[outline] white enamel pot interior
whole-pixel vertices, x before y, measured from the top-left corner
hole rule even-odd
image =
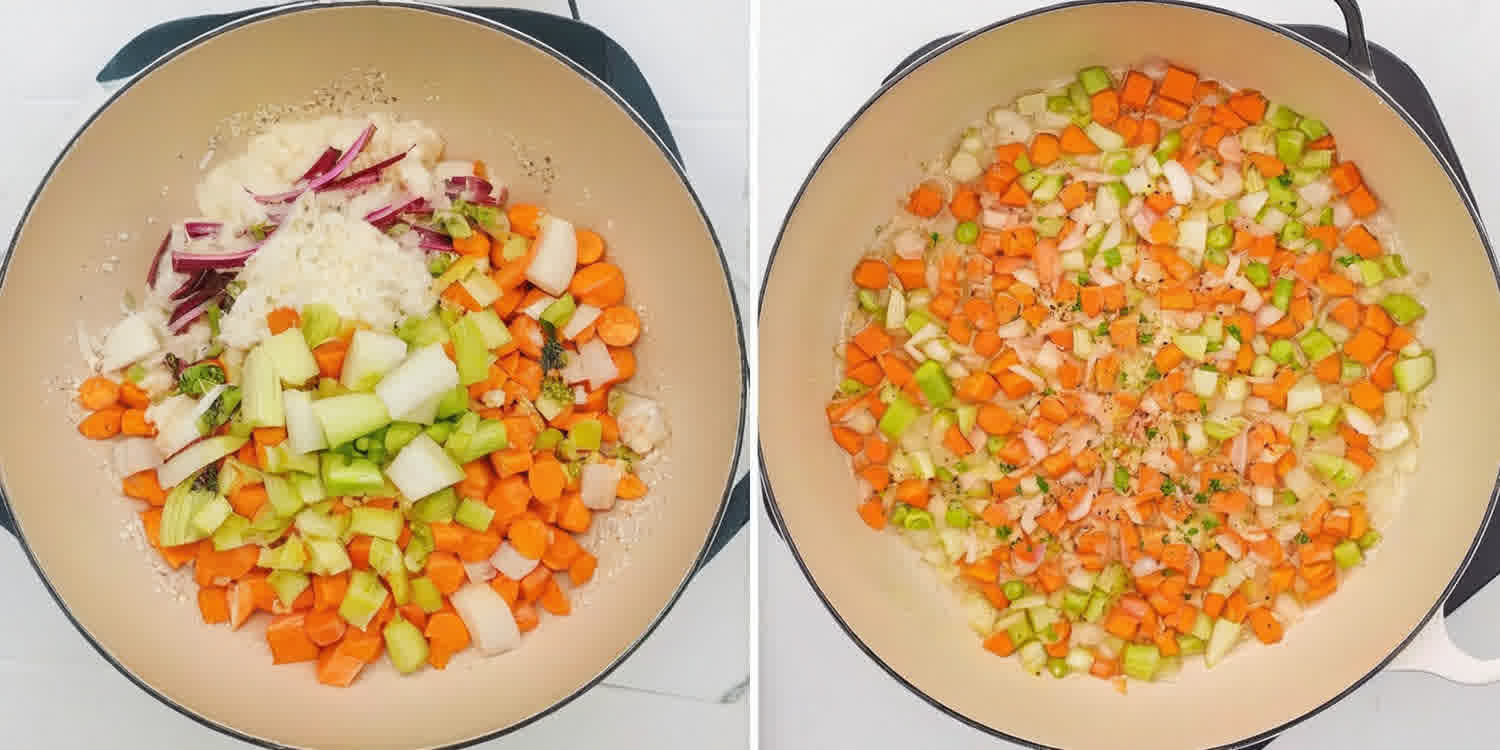
[[[243,19],[174,52],[122,87],[68,145],[38,191],[15,238],[0,292],[0,314],[7,322],[3,405],[10,417],[0,442],[4,489],[25,547],[44,581],[83,634],[127,676],[175,708],[213,727],[263,745],[357,749],[450,746],[495,735],[541,716],[598,681],[656,625],[704,554],[732,477],[745,405],[747,369],[727,270],[707,219],[675,161],[635,112],[598,80],[533,39],[475,17],[435,7],[364,3],[286,7]],[[355,68],[379,70],[395,103],[357,107],[350,115],[376,108],[427,122],[442,135],[453,158],[483,158],[516,200],[541,202],[582,227],[597,227],[628,280],[627,301],[644,309],[645,331],[636,351],[641,371],[629,387],[663,400],[669,418],[669,468],[634,517],[637,530],[590,541],[601,560],[599,576],[577,594],[572,616],[545,619],[518,650],[486,660],[470,649],[443,671],[429,669],[403,679],[383,660],[343,691],[317,684],[312,663],[272,667],[260,616],[238,632],[202,625],[190,589],[181,601],[159,589],[146,553],[120,535],[137,510],[107,469],[107,446],[80,437],[70,384],[88,374],[74,336],[77,324],[97,333],[117,319],[125,290],[138,289],[165,225],[173,217],[191,216],[200,160],[223,118],[265,105],[296,105]],[[218,145],[220,160],[244,146],[240,137]],[[120,256],[116,271],[100,271],[110,255]]]
[[[837,137],[809,177],[786,219],[765,281],[759,319],[759,445],[772,505],[808,578],[851,637],[893,676],[939,708],[991,734],[1057,748],[1198,748],[1236,745],[1275,733],[1327,705],[1383,667],[1434,613],[1461,571],[1488,517],[1500,458],[1500,401],[1492,397],[1500,352],[1472,345],[1475,328],[1500,319],[1496,275],[1477,214],[1429,142],[1379,88],[1331,53],[1267,24],[1211,8],[1169,2],[1075,3],[1046,9],[967,34],[908,69],[870,100]],[[1410,267],[1431,274],[1425,341],[1436,353],[1439,373],[1421,431],[1420,466],[1407,483],[1412,490],[1383,529],[1384,540],[1367,565],[1272,648],[1246,643],[1212,672],[1192,665],[1171,682],[1132,685],[1124,697],[1103,679],[1040,679],[986,653],[964,619],[895,535],[871,533],[853,510],[860,499],[844,454],[829,437],[823,405],[837,383],[834,353],[851,286],[850,271],[870,228],[889,219],[919,176],[918,163],[951,149],[962,127],[995,106],[1091,64],[1134,64],[1152,56],[1162,57],[1322,117],[1337,136],[1341,158],[1355,160],[1394,218]],[[1471,682],[1497,678],[1495,665],[1475,662],[1450,648],[1438,621],[1403,664]]]

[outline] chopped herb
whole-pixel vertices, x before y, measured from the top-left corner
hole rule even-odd
[[[1012,533],[1012,529],[1007,525],[1002,525],[996,529],[996,533],[997,537],[1003,540],[1008,539]]]
[[[193,480],[191,488],[198,491],[216,490],[218,486],[219,468],[219,463],[211,463],[203,469],[200,472]]]
[[[1081,297],[1074,300],[1073,304],[1068,308],[1073,312],[1082,311],[1083,307],[1082,306]]]
[[[1165,495],[1171,495],[1176,492],[1177,486],[1173,479],[1169,476],[1164,478],[1161,487],[1161,492]]]
[[[1340,265],[1347,267],[1352,265],[1359,260],[1357,255],[1345,255],[1335,259]]]
[[[1101,338],[1106,337],[1109,333],[1109,329],[1110,325],[1109,321],[1102,321],[1095,330],[1094,333],[1095,338]]]
[[[1200,414],[1206,416],[1208,413],[1208,407],[1206,401],[1200,399],[1199,408]]]
[[[1189,536],[1195,536],[1201,530],[1197,527],[1189,527],[1185,533]]]
[[[210,327],[211,335],[210,340],[217,340],[220,334],[220,320],[222,316],[222,312],[217,303],[211,303],[206,309],[206,314]]]
[[[191,397],[200,397],[216,386],[225,383],[227,379],[223,367],[213,362],[204,362],[183,369],[178,377],[178,387],[181,392]]]
[[[1137,339],[1139,345],[1143,346],[1150,345],[1154,339],[1154,334],[1144,331],[1138,333]]]
[[[1209,495],[1203,492],[1197,492],[1193,496],[1194,501],[1199,504],[1203,504],[1207,503],[1209,499]]]
[[[1040,490],[1045,493],[1050,491],[1050,486],[1046,479],[1041,477],[1037,477],[1037,484]]]
[[[1211,479],[1208,483],[1207,491],[1212,493],[1215,492],[1220,492],[1224,489],[1220,479]]]
[[[930,235],[930,239],[931,245],[936,246],[940,240],[940,234],[936,232],[932,232]]]
[[[1208,518],[1203,521],[1202,526],[1205,532],[1209,531],[1217,527],[1219,523],[1216,519]]]
[[[1154,427],[1148,427],[1145,432],[1148,440],[1153,439],[1156,437],[1159,431]]]
[[[548,321],[541,321],[541,326],[544,336],[544,344],[541,352],[540,363],[544,373],[560,370],[565,366],[565,354],[562,346],[558,340],[557,333],[554,325]]]
[[[998,467],[1003,474],[1007,474],[1015,471],[1017,467],[1013,465],[1006,463],[999,463]]]
[[[1161,378],[1161,374],[1157,369],[1154,363],[1148,367],[1144,377],[1147,382],[1153,382]]]
[[[1306,544],[1310,542],[1310,538],[1306,532],[1299,532],[1295,539],[1298,544]]]
[[[1147,324],[1149,321],[1145,313],[1140,313],[1138,317],[1138,322],[1141,324]]]
[[[1226,328],[1228,335],[1238,342],[1243,343],[1242,333],[1238,326],[1230,323]]]
[[[1077,284],[1080,286],[1085,286],[1091,282],[1091,278],[1087,272],[1080,272],[1077,277]]]

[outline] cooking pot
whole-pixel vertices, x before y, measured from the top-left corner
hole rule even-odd
[[[1424,670],[1467,684],[1500,680],[1500,661],[1476,661],[1449,641],[1439,609],[1463,570],[1493,510],[1500,453],[1500,402],[1491,396],[1500,354],[1472,344],[1477,326],[1500,318],[1496,268],[1476,208],[1433,143],[1375,79],[1356,3],[1340,0],[1351,44],[1332,51],[1268,22],[1183,1],[1110,0],[1055,5],[964,34],[907,66],[859,109],[818,160],[787,214],[763,283],[759,320],[759,423],[762,467],[770,508],[809,581],[842,627],[886,672],[939,709],[983,731],[1029,745],[1065,748],[1192,748],[1241,746],[1266,738],[1322,710],[1385,667]],[[872,533],[853,510],[860,498],[845,455],[828,436],[824,405],[841,378],[833,357],[851,290],[849,271],[864,249],[862,228],[883,224],[920,174],[918,164],[950,148],[961,126],[984,116],[987,108],[1090,65],[1131,65],[1155,55],[1319,115],[1337,135],[1341,157],[1355,161],[1389,210],[1411,268],[1430,274],[1424,341],[1436,354],[1439,372],[1420,430],[1419,464],[1367,564],[1272,647],[1245,643],[1212,671],[1192,664],[1170,681],[1130,684],[1126,697],[1100,679],[1041,679],[988,655],[934,575],[914,559],[897,535]]]
[[[747,367],[729,275],[710,225],[676,158],[630,106],[597,78],[533,37],[460,11],[410,2],[287,5],[238,20],[173,51],[122,86],[67,144],[25,211],[4,268],[0,312],[9,321],[3,402],[12,428],[0,436],[0,478],[16,536],[57,603],[101,654],[146,691],[208,726],[264,746],[370,749],[457,746],[500,735],[548,713],[599,681],[651,633],[705,554],[729,488],[745,409]],[[268,105],[299,105],[355,68],[382,72],[389,104],[350,99],[352,116],[378,110],[424,121],[440,133],[454,158],[483,158],[516,200],[537,202],[603,234],[647,325],[637,349],[641,370],[628,387],[662,401],[671,429],[664,472],[631,521],[637,530],[584,542],[600,557],[600,575],[579,594],[572,617],[548,619],[514,651],[486,660],[470,649],[446,668],[402,677],[383,659],[344,690],[318,685],[309,663],[273,668],[262,633],[267,617],[256,618],[238,632],[202,624],[189,587],[181,598],[160,583],[146,551],[125,537],[140,508],[123,497],[108,465],[108,444],[85,441],[75,428],[74,385],[87,373],[76,331],[99,332],[119,319],[124,293],[138,290],[162,233],[165,220],[193,214],[201,158],[210,166],[244,148],[224,119]]]

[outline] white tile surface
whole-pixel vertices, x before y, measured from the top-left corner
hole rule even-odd
[[[1043,2],[935,0],[916,5],[848,0],[761,0],[758,197],[759,266],[802,179],[836,132],[897,62],[926,41],[1041,6]],[[774,750],[829,747],[986,749],[1016,746],[992,739],[949,718],[902,688],[853,645],[824,610],[780,539],[763,524],[761,532],[761,745]],[[1500,212],[1500,143],[1491,136],[1500,106],[1483,92],[1479,61],[1492,56],[1493,40],[1500,27],[1500,3],[1452,0],[1417,3],[1395,0],[1362,0],[1369,37],[1409,62],[1429,85],[1487,216]],[[1382,674],[1330,710],[1291,730],[1271,746],[1276,750],[1319,750],[1325,748],[1489,748],[1500,745],[1500,728],[1493,719],[1500,687],[1463,688],[1423,674]],[[1450,623],[1459,642],[1483,656],[1500,655],[1500,586],[1491,585],[1466,604]],[[1243,0],[1219,4],[1275,21],[1341,26],[1333,0]]]
[[[546,719],[485,747],[534,748],[609,746],[623,748],[701,748],[709,737],[714,748],[746,748],[748,656],[747,640],[748,534],[741,533],[694,581],[654,635],[603,685]],[[696,3],[689,0],[578,0],[583,18],[613,36],[632,54],[650,81],[681,149],[691,179],[722,241],[743,306],[748,290],[746,27],[749,9],[745,2]],[[0,727],[7,733],[0,746],[45,749],[87,747],[198,748],[243,746],[178,715],[129,683],[89,647],[57,609],[13,540],[0,533],[0,594],[7,616],[0,619]],[[92,77],[119,46],[150,25],[186,15],[222,12],[265,4],[257,0],[139,0],[129,3],[0,1],[9,41],[0,47],[0,97],[7,117],[0,119],[0,143],[5,144],[6,166],[0,173],[0,237],[6,243],[36,183],[80,117],[80,104],[98,93]],[[505,5],[567,14],[565,0],[524,0]],[[58,29],[67,29],[67,44],[56,43]],[[460,4],[498,4],[490,0],[460,0]],[[90,23],[75,22],[86,10]]]

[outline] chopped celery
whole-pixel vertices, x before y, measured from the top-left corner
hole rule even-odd
[[[1318,452],[1310,452],[1305,456],[1308,462],[1320,477],[1341,489],[1349,489],[1361,477],[1362,471],[1358,465],[1346,458]]]
[[[171,547],[198,541],[209,536],[209,532],[198,529],[193,522],[199,512],[218,497],[216,490],[216,477],[204,470],[193,477],[179,482],[169,492],[163,508],[158,540],[163,547]],[[208,485],[209,478],[215,480],[213,485]]]
[[[419,317],[409,317],[405,319],[397,326],[396,335],[408,344],[411,349],[420,349],[435,343],[445,342],[450,339],[446,327],[436,314]]]
[[[1295,165],[1299,163],[1305,150],[1308,139],[1305,133],[1295,130],[1282,130],[1277,132],[1275,139],[1276,156],[1284,163],[1290,165]]]
[[[1385,279],[1385,275],[1380,264],[1372,260],[1361,260],[1356,263],[1355,267],[1359,272],[1362,283],[1367,286],[1373,286],[1379,284]]]
[[[1239,640],[1242,629],[1241,625],[1224,618],[1218,618],[1214,623],[1205,653],[1204,660],[1207,667],[1211,668],[1219,663],[1229,651]]]
[[[427,614],[432,614],[443,609],[443,598],[440,591],[429,577],[423,576],[410,580],[411,594],[411,600]]]
[[[1075,81],[1068,84],[1066,88],[1066,92],[1072,103],[1075,113],[1087,117],[1091,110],[1090,94],[1084,88],[1080,82]]]
[[[391,420],[383,401],[372,393],[352,393],[318,400],[312,404],[312,408],[324,430],[328,443],[333,446],[338,446],[390,424]]]
[[[1028,192],[1032,192],[1039,188],[1043,181],[1047,178],[1047,174],[1040,171],[1033,171],[1023,175],[1016,181]]]
[[[286,607],[291,607],[296,600],[311,584],[308,574],[289,570],[279,569],[271,572],[267,577],[266,581],[276,594],[279,601]]]
[[[1121,266],[1123,262],[1119,247],[1107,249],[1103,251],[1103,258],[1108,268],[1115,268]]]
[[[1204,422],[1203,429],[1206,435],[1211,439],[1222,441],[1234,438],[1244,427],[1243,420],[1236,418],[1224,420],[1211,419]]]
[[[1112,563],[1103,570],[1095,584],[1095,588],[1109,596],[1116,596],[1123,592],[1127,581],[1126,570],[1122,564]]]
[[[1432,353],[1425,353],[1417,357],[1402,359],[1395,363],[1393,370],[1394,378],[1401,392],[1406,393],[1415,393],[1425,388],[1435,378],[1435,365]]]
[[[402,551],[393,540],[375,537],[371,541],[368,556],[368,566],[379,575],[385,576],[404,565]]]
[[[1046,670],[1056,678],[1060,679],[1066,677],[1069,672],[1069,667],[1067,661],[1063,658],[1052,657],[1047,660],[1046,665]]]
[[[1064,178],[1059,174],[1045,174],[1031,195],[1033,201],[1039,203],[1048,202],[1056,198],[1063,188]]]
[[[1085,621],[1095,623],[1101,621],[1104,617],[1111,598],[1110,596],[1101,591],[1094,591],[1090,596],[1082,616]]]
[[[1084,129],[1086,134],[1090,141],[1103,151],[1113,151],[1125,148],[1127,144],[1125,138],[1115,131],[1096,122],[1090,122]]]
[[[393,541],[399,537],[403,521],[399,511],[392,509],[386,509],[367,506],[357,506],[351,512],[350,534],[362,534]]]
[[[1036,636],[1028,621],[1028,619],[1023,612],[1017,611],[1016,614],[1021,615],[1010,622],[1005,629],[1011,639],[1013,644],[1020,645],[1034,640]]]
[[[1393,254],[1382,256],[1379,260],[1382,269],[1387,277],[1394,278],[1399,278],[1405,276],[1408,272],[1401,256]]]
[[[1379,543],[1382,537],[1380,533],[1372,529],[1368,531],[1357,540],[1357,544],[1361,550],[1367,550]]]
[[[1325,125],[1321,120],[1310,118],[1304,118],[1297,124],[1297,128],[1310,140],[1316,140],[1328,134],[1328,130]]]
[[[297,491],[285,477],[273,474],[266,474],[263,478],[264,486],[268,496],[270,506],[278,516],[283,518],[295,516],[302,508],[304,503]]]
[[[386,429],[384,439],[385,449],[388,454],[394,454],[398,452],[424,431],[422,425],[410,422],[394,422]]]
[[[483,381],[488,377],[493,356],[485,343],[483,333],[477,323],[466,316],[449,329],[454,347],[456,361],[460,376],[460,384],[466,386]]]
[[[318,469],[318,458],[316,453],[293,453],[286,442],[281,444],[264,448],[265,460],[263,468],[266,473],[277,473],[300,472],[305,474],[316,473]]]
[[[1220,224],[1211,228],[1207,235],[1207,247],[1211,249],[1221,251],[1231,246],[1233,242],[1234,232],[1233,228],[1226,224]]]
[[[1348,569],[1360,563],[1363,558],[1360,546],[1355,540],[1345,539],[1335,546],[1333,552],[1334,559],[1340,569]]]
[[[277,380],[274,361],[263,343],[251,349],[244,362],[241,374],[242,381],[241,386],[242,393],[241,412],[246,422],[255,427],[279,427],[284,425],[284,413],[282,405],[282,393]]]
[[[389,572],[383,575],[383,579],[388,586],[395,604],[399,606],[404,606],[410,602],[411,593],[410,584],[410,578],[404,563],[398,559],[397,565]]]
[[[1363,377],[1365,370],[1362,364],[1355,360],[1345,358],[1342,362],[1341,367],[1341,380],[1346,381],[1351,381]]]
[[[1023,153],[1018,155],[1012,165],[1022,174],[1026,174],[1034,169],[1026,153]]]
[[[1380,306],[1400,325],[1407,325],[1422,317],[1426,312],[1425,308],[1411,296],[1403,293],[1392,293],[1380,300]]]
[[[1090,593],[1069,587],[1064,593],[1063,610],[1074,618],[1082,616],[1087,608],[1090,600]]]
[[[454,521],[477,532],[483,532],[488,529],[494,516],[495,511],[483,502],[478,502],[470,498],[464,498],[460,503],[454,515]]]
[[[569,436],[580,450],[595,451],[599,450],[602,440],[602,423],[597,419],[581,419],[573,422],[569,429]],[[504,425],[499,423],[503,430]]]
[[[903,395],[898,395],[895,400],[890,403],[878,423],[879,429],[888,437],[894,440],[902,436],[919,415],[918,407],[910,400]]]
[[[221,552],[243,546],[248,543],[247,534],[250,524],[249,519],[236,514],[232,514],[226,518],[214,532],[212,538],[214,549]]]
[[[1104,154],[1102,161],[1102,165],[1105,171],[1118,176],[1122,176],[1130,172],[1133,166],[1130,154],[1126,151],[1112,151]]]
[[[933,525],[933,520],[932,515],[927,511],[913,508],[908,510],[903,526],[905,529],[914,530],[931,529]]]
[[[458,385],[446,393],[439,403],[435,419],[445,419],[462,414],[467,411],[469,402],[467,390],[463,385]]]
[[[340,375],[340,383],[351,390],[370,391],[386,373],[395,368],[407,355],[408,347],[405,341],[394,335],[361,329],[355,331],[351,340]]]
[[[403,558],[405,569],[411,573],[417,573],[424,570],[429,556],[434,550],[435,544],[430,527],[421,523],[415,523],[411,525],[412,533],[404,552]]]
[[[564,438],[563,434],[559,429],[549,427],[541,432],[535,439],[533,447],[538,452],[548,452],[553,451]]]
[[[338,610],[339,615],[347,622],[357,628],[364,629],[384,603],[388,593],[384,585],[373,572],[362,570],[354,570],[351,574],[349,584]]]
[[[1028,672],[1035,675],[1040,674],[1044,667],[1048,658],[1045,648],[1039,641],[1030,641],[1018,649],[1018,657],[1023,668]]]
[[[972,522],[972,515],[960,502],[954,501],[949,503],[945,516],[945,520],[950,527],[959,528],[968,528]]]
[[[1072,100],[1067,96],[1048,96],[1046,102],[1047,111],[1057,114],[1070,114],[1074,111]]]
[[[1198,334],[1177,334],[1172,341],[1188,357],[1194,360],[1203,361],[1207,355],[1208,340],[1206,336]]]
[[[512,233],[507,237],[505,242],[502,246],[502,258],[507,261],[513,261],[522,258],[529,252],[530,240],[524,236],[517,233]]]
[[[1301,116],[1293,110],[1283,105],[1278,104],[1266,119],[1267,123],[1276,128],[1281,129],[1291,128],[1297,126]]]
[[[216,496],[205,504],[193,515],[192,524],[196,531],[208,535],[214,534],[220,527],[233,513],[233,509],[228,500],[221,496]]]
[[[872,290],[864,289],[860,289],[856,295],[857,302],[864,311],[872,313],[879,311],[879,305],[876,296]]]
[[[1318,328],[1311,328],[1301,336],[1298,340],[1302,350],[1310,362],[1318,362],[1334,352],[1337,347],[1335,343],[1328,335]],[[1285,340],[1279,340],[1275,343],[1283,343]]]
[[[1329,429],[1336,424],[1341,414],[1341,406],[1336,403],[1330,403],[1306,411],[1303,418],[1310,427],[1321,429]]]
[[[962,244],[973,244],[977,239],[979,235],[979,227],[974,221],[966,221],[957,225],[954,231],[954,239]]]
[[[320,575],[337,575],[352,568],[352,562],[344,545],[336,539],[322,539],[314,538],[306,540],[309,557],[306,567],[308,572]]]
[[[349,457],[326,451],[320,455],[320,469],[322,484],[327,493],[333,495],[365,495],[379,492],[385,488],[385,483],[378,465],[369,459]]]
[[[571,293],[567,293],[554,301],[540,313],[539,319],[549,323],[558,329],[563,329],[576,311],[576,304]]]
[[[1102,67],[1095,66],[1082,69],[1077,75],[1078,81],[1087,95],[1092,96],[1113,86],[1112,80],[1108,70]]]
[[[1038,234],[1043,237],[1056,237],[1061,231],[1064,221],[1061,217],[1038,217],[1034,221]]]
[[[1161,664],[1161,654],[1159,648],[1154,644],[1129,644],[1124,648],[1122,662],[1122,671],[1129,677],[1144,681],[1150,681],[1154,679]]]
[[[904,321],[904,326],[908,333],[914,335],[933,321],[930,315],[923,310],[919,309],[913,309],[908,312]]]
[[[496,349],[506,345],[511,341],[511,334],[494,309],[487,308],[483,310],[468,313],[465,317],[473,320],[480,330],[486,345],[491,349]]]
[[[1297,166],[1302,169],[1320,171],[1330,169],[1333,165],[1333,151],[1325,149],[1315,149],[1304,152]]]
[[[298,536],[293,535],[277,548],[262,548],[257,563],[260,567],[282,570],[301,570],[306,564],[308,560],[308,552],[307,547]]]
[[[1281,278],[1276,281],[1273,289],[1271,302],[1274,306],[1283,311],[1287,310],[1289,306],[1294,288],[1294,284],[1292,280],[1288,278]]]
[[[292,386],[299,386],[318,376],[319,369],[301,329],[289,328],[267,339],[263,344],[274,366],[274,369],[282,383]]]
[[[1177,636],[1177,641],[1180,652],[1184,656],[1190,656],[1200,654],[1204,652],[1206,648],[1205,642],[1200,638],[1191,634],[1183,634]]]
[[[303,306],[300,315],[302,327],[301,332],[308,347],[314,347],[337,335],[342,324],[342,320],[336,309],[330,305],[322,303],[311,303]]]
[[[421,632],[416,626],[402,618],[398,617],[384,627],[383,634],[389,658],[397,670],[403,674],[415,672],[425,664],[429,655],[429,646]]]
[[[1182,138],[1180,130],[1174,129],[1164,133],[1153,155],[1160,165],[1172,159],[1182,144]]]
[[[508,439],[504,422],[500,420],[487,419],[479,421],[472,431],[460,430],[451,435],[445,445],[446,450],[460,464],[467,463],[504,448],[508,447]],[[598,420],[581,420],[598,425]],[[597,450],[598,441],[595,445]]]
[[[1276,362],[1266,355],[1257,355],[1252,362],[1251,371],[1251,375],[1255,377],[1270,377],[1275,374],[1276,366]]]

